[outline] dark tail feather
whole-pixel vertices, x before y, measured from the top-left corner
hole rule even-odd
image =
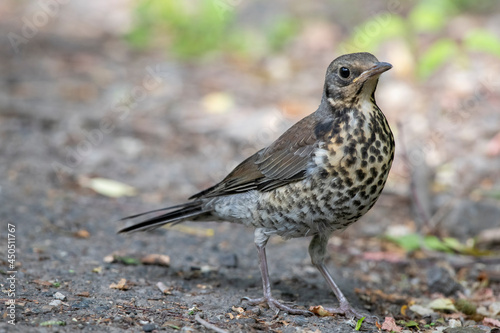
[[[154,217],[128,227],[121,229],[118,233],[124,233],[134,231],[143,231],[152,230],[167,224],[176,224],[182,222],[187,219],[208,213],[201,208],[201,200],[187,203],[150,211],[126,217],[120,220],[131,219],[148,214],[161,211],[166,211],[174,209],[178,209],[173,211]]]

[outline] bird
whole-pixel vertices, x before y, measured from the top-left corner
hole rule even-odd
[[[364,314],[352,306],[337,285],[325,265],[328,241],[334,232],[344,229],[361,218],[375,204],[385,185],[394,158],[395,142],[387,119],[375,102],[375,91],[381,74],[392,68],[392,64],[378,61],[374,55],[364,52],[341,55],[333,60],[327,68],[321,101],[317,110],[296,123],[271,144],[246,159],[238,165],[221,181],[213,186],[191,196],[186,203],[130,216],[121,220],[135,219],[151,213],[162,213],[120,230],[119,233],[151,230],[167,224],[176,224],[186,221],[228,221],[254,228],[254,240],[257,251],[263,286],[263,298],[242,298],[252,305],[267,304],[273,311],[299,315],[311,315],[310,311],[286,305],[272,296],[266,252],[266,245],[270,237],[277,236],[287,239],[302,237],[312,237],[308,250],[311,260],[335,295],[339,303],[338,307],[324,308],[331,314],[343,315],[350,318],[362,318]]]

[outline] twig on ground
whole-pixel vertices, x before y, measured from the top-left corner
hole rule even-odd
[[[157,286],[163,294],[169,293],[168,292],[169,288],[163,283],[161,282],[159,282],[156,284]]]
[[[195,319],[196,321],[205,327],[219,333],[227,333],[229,332],[216,326],[204,320],[197,314],[196,313]]]

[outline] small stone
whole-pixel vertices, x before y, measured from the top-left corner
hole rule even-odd
[[[223,254],[219,255],[219,262],[220,266],[230,268],[237,268],[238,264],[238,258],[236,254],[232,253],[230,254]]]
[[[500,314],[500,302],[495,302],[491,304],[490,305],[488,309],[492,316],[496,316],[496,315]]]
[[[71,308],[75,309],[88,308],[90,303],[91,302],[87,299],[83,299],[79,302],[77,302],[71,305]]]
[[[43,305],[40,310],[41,313],[45,313],[50,312],[53,310],[53,306],[47,305]]]
[[[196,332],[196,331],[193,327],[185,326],[183,328],[182,326],[181,333],[190,332]]]
[[[455,280],[445,268],[439,267],[434,267],[429,269],[427,273],[427,282],[429,290],[433,292],[441,293],[447,296],[453,295],[454,293],[463,289],[463,287],[457,282]]]
[[[156,325],[152,323],[144,324],[142,328],[144,332],[151,332],[156,329]]]
[[[62,303],[62,301],[58,299],[54,300],[49,303],[49,306],[60,306]]]
[[[306,317],[304,316],[292,316],[291,321],[292,319],[293,324],[297,325],[298,326],[302,326],[306,324],[307,324],[308,321]]]
[[[460,320],[454,319],[450,319],[448,322],[449,326],[452,328],[458,327],[462,327],[462,324]]]
[[[60,300],[61,300],[61,301],[66,299],[66,296],[63,294],[59,292],[56,292],[53,296],[55,299]]]

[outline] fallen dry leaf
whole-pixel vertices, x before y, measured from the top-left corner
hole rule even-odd
[[[245,311],[242,307],[238,307],[232,306],[232,310],[235,312],[239,313],[240,314],[244,313]]]
[[[482,288],[484,289],[480,289],[474,293],[470,299],[472,301],[478,304],[495,302],[496,298],[491,288]]]
[[[174,287],[168,287],[164,284],[162,282],[158,282],[157,285],[157,286],[163,294],[170,295],[173,288]]]
[[[127,290],[131,288],[129,287],[131,286],[127,285],[127,280],[123,278],[117,283],[113,283],[108,287],[112,289]]]
[[[89,188],[102,195],[114,198],[117,198],[125,196],[135,196],[136,192],[135,188],[126,184],[113,180],[109,179],[96,177],[97,178],[89,178],[82,175],[78,180],[79,185],[83,187]]]
[[[41,285],[49,287],[53,286],[54,285],[50,282],[41,280],[34,280],[33,282],[39,285]]]
[[[432,301],[428,304],[428,307],[434,310],[451,311],[456,312],[457,310],[452,300],[447,298],[440,298]]]
[[[90,237],[90,233],[86,230],[82,229],[74,233],[74,236],[78,238],[81,238],[86,239]]]
[[[167,267],[170,266],[170,257],[166,255],[158,254],[149,254],[141,258],[141,263],[147,265],[154,265],[163,266]]]
[[[486,317],[486,318],[483,319],[483,324],[490,326],[496,327],[500,327],[500,320],[498,320],[491,318]]]
[[[403,305],[402,307],[401,305],[400,312],[403,316],[406,316],[406,314],[408,307],[407,305]]]
[[[322,307],[324,306],[319,305],[317,306],[311,306],[308,310],[315,314],[321,317],[327,316],[331,316],[333,315]]]
[[[432,315],[434,312],[433,310],[427,307],[422,306],[417,304],[414,304],[409,307],[410,310],[419,315],[423,317]]]
[[[76,294],[76,296],[87,297],[91,296],[90,295],[90,293],[86,291],[82,292],[80,292]]]
[[[408,297],[402,295],[390,294],[385,293],[381,290],[380,289],[372,290],[364,290],[359,288],[355,288],[354,291],[358,294],[362,294],[371,298],[371,302],[377,302],[381,299],[386,300],[392,303],[408,303]]]
[[[94,273],[98,273],[97,274],[103,273],[102,272],[103,267],[101,266],[99,266],[92,269],[93,274]]]
[[[382,330],[385,330],[391,332],[402,332],[403,328],[397,325],[394,318],[390,317],[385,317],[385,320],[383,324],[382,325]]]

